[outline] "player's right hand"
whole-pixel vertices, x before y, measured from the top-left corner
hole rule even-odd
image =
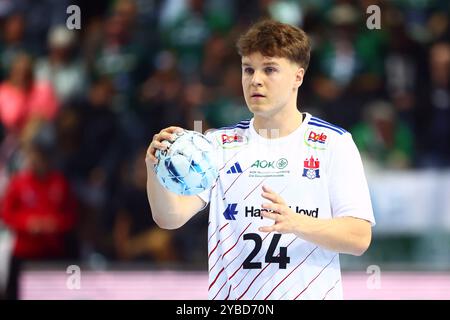
[[[167,149],[167,145],[162,142],[165,140],[170,141],[174,141],[176,138],[176,134],[185,131],[180,127],[172,126],[162,130],[157,134],[153,135],[153,139],[148,148],[146,155],[146,163],[149,164],[156,165],[158,161],[156,154],[156,150],[160,150],[162,151]]]

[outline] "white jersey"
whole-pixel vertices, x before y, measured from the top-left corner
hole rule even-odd
[[[345,216],[358,217],[375,223],[367,184],[360,156],[350,134],[345,130],[306,113],[301,126],[287,136],[275,139],[265,139],[255,131],[252,120],[242,121],[233,127],[222,128],[206,135],[217,145],[220,155],[219,178],[213,188],[198,195],[206,202],[210,202],[208,230],[209,299],[343,299],[340,267],[338,254],[301,239],[292,234],[266,233],[258,231],[258,227],[272,225],[274,221],[261,216],[261,204],[268,201],[261,196],[263,184],[277,192],[295,212],[319,219],[327,219]]]

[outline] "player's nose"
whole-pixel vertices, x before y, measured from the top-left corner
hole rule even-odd
[[[262,73],[256,70],[253,74],[251,81],[251,84],[254,86],[261,86],[262,84]]]

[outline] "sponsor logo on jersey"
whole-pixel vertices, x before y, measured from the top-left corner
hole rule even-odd
[[[302,214],[313,217],[313,218],[317,218],[318,217],[319,209],[318,207],[314,209],[302,209],[297,206],[296,205],[295,212],[301,214]]]
[[[245,217],[256,218],[258,218],[263,219],[262,212],[266,211],[266,212],[270,210],[260,208],[256,208],[253,206],[247,207],[246,205],[245,210]],[[318,217],[319,212],[319,208],[311,209],[304,209],[297,206],[293,209],[292,206],[288,207],[292,209],[298,214],[302,214],[316,218]]]
[[[220,144],[223,148],[227,149],[236,148],[247,144],[248,140],[246,136],[239,135],[237,134],[229,135],[225,134],[221,134],[220,137]]]
[[[249,177],[251,178],[258,177],[256,178],[279,177],[283,177],[291,172],[287,169],[288,165],[288,160],[285,158],[280,158],[277,160],[265,160],[267,159],[260,160],[256,160],[250,167],[249,173]]]
[[[317,131],[310,129],[305,132],[304,140],[306,145],[314,149],[324,150],[327,146],[328,142],[327,138],[329,137],[323,132]]]
[[[288,160],[285,158],[281,158],[276,162],[275,166],[276,164],[277,169],[281,169],[279,170],[286,168],[286,167],[288,164]]]
[[[233,165],[232,165],[228,171],[225,172],[228,174],[242,173],[243,172],[239,163],[240,162],[237,162]]]
[[[237,203],[231,203],[233,204],[229,204],[226,209],[223,213],[224,216],[226,220],[236,220],[235,216],[238,212],[237,210],[236,212]]]
[[[266,169],[279,169],[281,170],[287,167],[289,161],[285,158],[281,158],[276,161],[260,160],[256,160],[251,166],[251,168]]]
[[[311,158],[305,160],[304,163],[304,167],[302,176],[307,178],[310,179],[320,178],[320,171],[319,173],[320,161],[316,158],[315,160],[313,156],[309,157]]]
[[[259,218],[261,219],[265,218],[260,214],[265,211],[267,212],[268,211],[267,209],[263,209],[255,208],[254,206],[248,207],[246,205],[245,210],[245,217]]]

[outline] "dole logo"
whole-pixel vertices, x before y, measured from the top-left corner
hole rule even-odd
[[[313,132],[315,131],[310,131],[308,138],[308,141],[315,142],[317,142],[321,144],[325,144],[327,137],[328,136],[323,133],[318,133],[320,134]]]
[[[222,144],[227,144],[235,142],[243,142],[243,137],[238,135],[237,134],[233,135],[222,134],[221,136],[222,140]]]
[[[320,178],[320,171],[319,173],[320,161],[316,158],[315,160],[313,156],[312,155],[309,159],[305,159],[304,164],[304,168],[302,176],[311,179]]]
[[[317,131],[311,130],[313,129],[309,129],[305,131],[304,138],[304,143],[309,147],[313,149],[320,150],[324,150],[326,149],[329,142],[329,138],[328,135],[323,132]]]

